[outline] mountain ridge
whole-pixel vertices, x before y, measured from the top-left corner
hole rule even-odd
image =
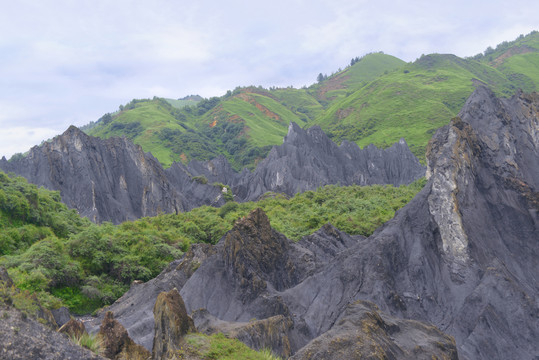
[[[407,63],[382,53],[373,53],[354,59],[349,66],[317,83],[302,89],[285,88],[239,87],[222,96],[202,100],[197,105],[180,109],[172,109],[156,104],[157,99],[138,102],[135,108],[119,112],[110,123],[102,122],[88,132],[104,138],[123,134],[150,151],[167,167],[174,161],[181,161],[185,164],[192,160],[209,160],[219,155],[224,155],[238,172],[246,166],[252,169],[285,134],[288,123],[295,122],[304,127],[319,125],[337,144],[347,139],[363,147],[371,143],[384,149],[404,137],[415,155],[422,160],[428,141],[436,129],[446,124],[450,118],[456,116],[478,81],[489,85],[497,95],[510,96],[519,88],[529,92],[536,90],[539,83],[538,61],[539,45],[539,33],[533,32],[512,42],[504,42],[494,50],[487,50],[484,56],[462,58],[449,54],[437,54],[423,55],[413,62]],[[139,114],[142,108],[160,122],[158,126],[145,125],[145,114]],[[133,132],[131,127],[137,128],[140,123],[140,132]]]
[[[126,138],[112,138],[104,140],[86,135],[75,127],[71,127],[62,135],[43,145],[32,148],[28,156],[12,161],[0,159],[0,169],[13,172],[25,177],[31,182],[52,190],[59,190],[63,200],[69,207],[77,209],[80,214],[95,222],[111,221],[115,223],[163,213],[178,213],[204,205],[222,206],[226,201],[226,196],[233,197],[239,202],[256,200],[268,191],[281,192],[289,196],[325,185],[341,183],[341,185],[387,183],[397,185],[411,183],[424,175],[425,169],[411,153],[404,142],[397,144],[394,148],[383,150],[372,147],[361,150],[354,144],[335,145],[318,127],[305,131],[295,124],[291,124],[289,133],[280,146],[274,148],[267,159],[261,162],[253,174],[245,169],[240,173],[236,173],[224,157],[204,163],[194,162],[186,166],[181,163],[177,163],[165,170],[156,159]],[[234,194],[227,194],[229,187]]]

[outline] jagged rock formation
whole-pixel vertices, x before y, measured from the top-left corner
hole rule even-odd
[[[180,342],[183,336],[190,332],[195,332],[196,330],[193,320],[187,314],[184,303],[178,291],[175,288],[168,292],[163,292],[159,294],[155,303],[154,310],[155,332],[152,353],[152,359],[171,359],[176,358],[175,353],[180,347]]]
[[[0,358],[13,360],[42,359],[67,359],[71,360],[88,359],[96,360],[99,359],[105,359],[88,350],[76,345],[66,335],[61,334],[31,318],[28,317],[17,309],[0,304],[0,313],[3,314],[0,323]]]
[[[179,188],[172,184],[159,162],[150,153],[144,153],[141,148],[125,138],[113,138],[105,140],[88,136],[72,125],[66,132],[47,143],[32,148],[27,156],[17,161],[9,162],[3,158],[0,162],[0,169],[13,172],[26,178],[29,182],[54,190],[59,190],[63,200],[69,207],[77,209],[81,215],[95,222],[110,221],[117,223],[146,216],[154,216],[161,212],[170,213],[189,210],[195,207],[210,203],[210,199],[217,197],[220,193],[220,189],[190,180],[188,187],[178,179]],[[187,190],[185,196],[182,191],[185,186]],[[202,195],[203,199],[194,195]],[[200,191],[194,190],[201,187]]]
[[[103,340],[104,356],[110,359],[118,360],[137,359],[147,359],[152,355],[144,347],[134,342],[129,336],[127,331],[124,326],[115,319],[113,313],[109,311],[106,314],[100,327],[99,334]]]
[[[51,310],[52,315],[58,327],[61,327],[68,322],[71,318],[69,311],[66,307],[62,307],[60,308]]]
[[[425,171],[403,141],[383,151],[371,146],[362,150],[354,144],[344,142],[339,148],[316,126],[306,131],[292,123],[282,146],[274,148],[253,174],[245,169],[240,173],[234,172],[225,158],[221,157],[208,162],[193,162],[187,167],[180,163],[175,163],[165,171],[153,156],[124,138],[112,138],[105,140],[88,136],[73,126],[50,142],[32,148],[27,157],[9,162],[3,157],[0,161],[0,169],[13,172],[26,178],[33,183],[61,193],[63,202],[94,222],[110,221],[114,223],[165,213],[185,211],[204,205],[220,206],[225,203],[221,187],[211,185],[216,182],[231,186],[237,201],[255,200],[266,191],[283,192],[290,195],[327,184],[360,185],[379,183],[398,185],[411,182],[423,176]]]
[[[202,260],[194,272],[190,271],[189,256],[180,271],[169,269],[158,278],[145,284],[148,288],[179,289],[188,311],[206,308],[205,327],[230,327],[232,323],[280,316],[294,323],[287,336],[292,354],[304,355],[313,340],[328,349],[332,348],[332,337],[341,332],[349,338],[348,327],[355,322],[378,317],[386,324],[396,323],[402,331],[393,337],[393,344],[384,341],[392,327],[374,330],[386,354],[401,354],[425,345],[440,357],[455,358],[454,349],[446,336],[430,330],[430,324],[416,327],[422,334],[419,339],[407,336],[409,324],[389,317],[418,320],[432,324],[456,339],[459,359],[536,359],[539,355],[538,300],[539,218],[539,95],[520,93],[509,99],[497,99],[489,89],[480,86],[467,101],[459,117],[436,133],[428,148],[429,179],[424,189],[392,219],[368,238],[350,237],[328,225],[295,244],[274,231],[260,210],[240,221]],[[130,292],[128,297],[110,308],[123,307],[126,301],[138,306],[136,291]],[[341,352],[353,351],[355,345],[343,341]],[[373,301],[379,309],[357,301]],[[431,348],[437,342],[443,343],[443,347]]]
[[[293,327],[293,322],[290,318],[279,315],[260,320],[253,319],[248,322],[232,322],[220,320],[212,315],[205,309],[194,310],[192,316],[198,331],[208,334],[222,333],[229,338],[236,338],[255,350],[267,349],[271,349],[274,354],[286,359],[290,357],[291,353],[291,349],[289,335]]]
[[[86,323],[87,330],[92,333],[98,331],[101,323],[107,311],[111,311],[115,314],[115,318],[123,324],[129,331],[130,337],[136,342],[142,345],[148,350],[152,351],[155,327],[153,311],[158,295],[162,292],[167,292],[175,288],[181,289],[187,280],[209,256],[216,252],[209,244],[193,244],[190,249],[181,260],[174,261],[159,275],[155,278],[145,283],[137,284],[132,284],[131,288],[119,299],[112,305],[102,312],[94,319]]]
[[[458,359],[455,340],[435,327],[418,321],[398,319],[381,312],[374,303],[363,301],[357,301],[348,305],[331,329],[311,341],[295,354],[291,359],[295,360],[306,359],[358,359],[395,359],[403,360]]]
[[[239,174],[234,173],[226,160],[222,157],[204,163],[195,161],[191,162],[188,167],[190,173],[207,177],[211,181],[218,181],[230,185],[238,201],[254,201],[268,191],[284,193],[290,196],[328,184],[353,185],[392,184],[396,186],[410,183],[424,176],[425,169],[411,152],[403,138],[388,149],[379,149],[372,145],[360,149],[356,144],[345,141],[338,147],[317,125],[305,130],[292,122],[281,146],[274,146],[266,158],[261,162],[253,173],[245,171]]]

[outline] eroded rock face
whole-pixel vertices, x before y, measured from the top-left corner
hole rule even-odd
[[[536,326],[539,310],[536,302],[530,300],[538,297],[537,266],[539,224],[537,213],[537,171],[539,158],[537,132],[538,124],[537,107],[539,100],[536,94],[530,95],[519,94],[511,99],[497,99],[487,88],[480,88],[470,97],[457,120],[437,132],[429,147],[429,181],[423,190],[389,222],[375,232],[367,241],[347,250],[320,272],[305,280],[282,298],[293,314],[300,312],[312,334],[322,334],[343,310],[346,302],[358,299],[374,301],[384,311],[406,318],[430,322],[456,338],[460,359],[534,358],[539,352],[534,340],[539,334]],[[330,283],[327,279],[340,279]]]
[[[293,322],[290,318],[279,315],[260,320],[253,319],[248,322],[230,322],[221,320],[213,316],[205,309],[194,310],[192,316],[198,331],[208,334],[222,333],[231,338],[236,338],[255,350],[267,349],[271,349],[274,354],[287,359],[291,354],[291,348],[289,336],[293,326]]]
[[[195,332],[196,330],[193,320],[187,314],[183,300],[177,290],[173,289],[172,291],[160,293],[157,298],[154,308],[155,330],[155,334],[153,344],[152,359],[171,359],[175,358],[175,352],[179,349],[181,338],[189,332]]]
[[[408,184],[424,176],[425,169],[411,152],[403,139],[388,149],[379,149],[372,145],[360,149],[356,144],[345,141],[338,147],[317,125],[305,130],[292,122],[282,145],[273,147],[269,154],[257,167],[253,173],[244,170],[241,174],[234,173],[225,158],[221,157],[207,162],[191,162],[188,167],[191,174],[203,175],[211,181],[222,182],[231,186],[237,201],[254,201],[268,191],[283,193],[289,196],[329,184],[354,185],[391,184],[395,185]]]
[[[533,359],[539,356],[538,303],[539,235],[539,152],[538,95],[518,94],[510,99],[498,99],[486,88],[478,88],[467,102],[459,117],[438,131],[428,147],[429,179],[424,189],[392,219],[368,238],[352,238],[328,225],[295,244],[272,231],[261,212],[255,212],[244,219],[213,248],[212,252],[179,288],[188,312],[204,308],[210,316],[206,327],[245,323],[252,319],[262,320],[277,316],[291,319],[294,323],[287,336],[292,354],[304,354],[310,341],[318,341],[323,349],[339,350],[346,354],[358,348],[347,329],[353,329],[367,319],[372,326],[373,344],[384,343],[381,350],[396,357],[419,348],[418,354],[454,358],[454,349],[447,337],[424,324],[407,332],[406,324],[392,318],[410,319],[432,324],[455,339],[460,359]],[[333,349],[340,332],[348,341]],[[392,335],[393,324],[399,324],[400,334]],[[380,310],[365,304],[371,300]],[[430,346],[438,342],[445,344],[438,348]]]
[[[104,356],[110,359],[120,360],[121,359],[147,359],[152,355],[145,348],[140,345],[133,342],[124,326],[116,320],[115,320],[112,312],[108,311],[104,318],[99,331],[99,335],[103,340]]]
[[[455,341],[452,337],[445,334],[435,327],[426,323],[410,320],[405,320],[392,317],[380,311],[376,305],[370,302],[358,301],[347,306],[345,310],[331,329],[311,341],[306,345],[291,358],[295,360],[306,359],[318,360],[345,359],[388,359],[417,360],[444,359],[458,360],[458,356]]]
[[[105,140],[88,136],[72,125],[65,133],[42,145],[33,147],[27,156],[17,161],[9,162],[4,159],[0,160],[0,169],[13,172],[26,178],[29,182],[54,190],[59,190],[63,200],[69,207],[77,209],[81,215],[95,222],[110,221],[114,223],[137,219],[144,216],[154,216],[161,212],[170,213],[184,211],[207,203],[194,196],[186,198],[182,191],[182,184],[187,194],[192,195],[196,192],[194,188],[202,187],[206,197],[219,195],[219,189],[192,181],[184,181],[176,186],[171,183],[160,164],[151,154],[143,152],[140,146],[134,144],[125,138],[113,138]]]
[[[128,329],[130,337],[137,343],[143,345],[147,350],[152,351],[155,328],[153,311],[158,295],[162,292],[167,292],[175,288],[181,289],[185,283],[207,258],[215,253],[215,249],[210,244],[193,244],[190,249],[181,260],[177,260],[173,262],[155,278],[145,283],[137,284],[133,284],[127,293],[106,309],[115,313],[115,318],[119,321]],[[86,326],[90,333],[97,332],[106,312],[101,312],[96,318],[86,322]]]
[[[222,156],[207,162],[191,162],[189,167],[177,162],[165,171],[153,156],[125,138],[112,138],[104,140],[88,136],[73,126],[51,141],[32,148],[27,157],[9,162],[3,157],[0,161],[0,169],[13,172],[26,178],[29,182],[54,190],[60,191],[63,202],[94,222],[110,221],[116,223],[164,213],[176,213],[190,210],[203,205],[220,206],[225,203],[221,187],[211,185],[216,182],[231,186],[237,202],[255,200],[268,191],[281,192],[290,195],[330,184],[352,185],[385,184],[398,185],[411,182],[423,176],[425,169],[411,153],[403,140],[385,151],[369,146],[362,150],[354,144],[344,142],[340,147],[335,144],[316,126],[306,131],[292,123],[282,146],[275,147],[253,173],[245,169],[240,173],[234,172],[226,159]],[[204,176],[206,180],[197,180],[195,176]]]
[[[78,346],[69,339],[66,335],[58,333],[54,330],[23,314],[18,310],[12,307],[7,306],[0,302],[0,312],[2,316],[0,323],[0,358],[5,359],[19,360],[36,359],[68,359],[72,360],[85,359],[89,359],[96,360],[104,358],[93,353],[89,350]]]

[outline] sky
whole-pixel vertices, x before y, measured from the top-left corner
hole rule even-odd
[[[26,151],[45,140],[63,132],[71,125],[81,126],[97,119],[135,98],[150,98],[154,96],[177,99],[192,94],[208,97],[222,95],[238,86],[256,85],[299,88],[314,83],[319,73],[330,74],[349,64],[351,58],[380,51],[410,62],[428,53],[451,53],[462,57],[472,56],[498,44],[538,29],[539,2],[531,0],[404,1],[322,0],[221,1],[211,0],[186,1],[182,0],[91,0],[0,0],[0,157]]]

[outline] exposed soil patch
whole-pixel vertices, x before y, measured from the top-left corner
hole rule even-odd
[[[528,46],[521,46],[517,47],[514,47],[509,49],[501,55],[492,61],[491,62],[490,64],[496,68],[503,64],[504,61],[512,56],[531,52],[535,51],[535,49],[531,48]]]
[[[253,105],[259,110],[266,116],[270,118],[278,121],[280,120],[280,116],[270,110],[261,104],[257,102],[255,98],[246,93],[242,93],[242,94],[237,95],[237,97]]]
[[[348,75],[338,75],[336,76],[331,78],[325,81],[322,85],[318,91],[317,96],[319,100],[328,100],[326,96],[327,92],[334,90],[342,89],[346,88],[344,82],[351,77]]]

